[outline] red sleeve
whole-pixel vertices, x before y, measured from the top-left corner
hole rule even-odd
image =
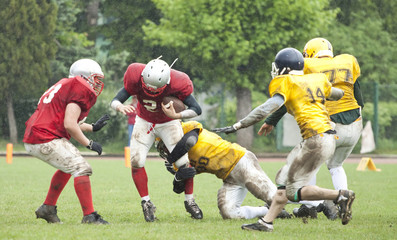
[[[82,113],[88,115],[88,113],[91,108],[95,103],[97,99],[97,97],[94,91],[88,83],[87,81],[79,77],[77,77],[73,79],[73,80],[70,91],[69,90],[68,101],[66,102],[73,102],[80,106]]]
[[[168,95],[172,95],[178,98],[183,101],[185,98],[193,93],[193,84],[188,75],[182,72],[172,69],[171,72],[171,79],[169,88],[167,88],[168,92],[167,96]]]
[[[143,91],[141,89],[141,84],[140,80],[141,78],[141,74],[146,65],[145,64],[137,63],[133,63],[128,66],[128,67],[124,75],[124,87],[130,95],[135,95],[139,94],[139,91]]]

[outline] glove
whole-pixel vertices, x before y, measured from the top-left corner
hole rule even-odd
[[[95,151],[99,154],[97,155],[101,155],[102,151],[102,147],[100,143],[96,142],[95,142],[92,140],[90,140],[90,142],[88,146],[86,147],[89,149],[93,151]]]
[[[178,194],[182,193],[183,191],[184,193],[185,187],[185,180],[183,180],[177,181],[174,177],[173,186],[173,191]]]
[[[186,179],[194,177],[196,175],[196,171],[195,168],[191,167],[185,167],[183,166],[182,168],[181,166],[175,174],[175,180],[177,181],[186,180]]]
[[[166,159],[165,161],[165,166],[168,171],[172,174],[175,175],[176,172],[173,166],[173,164],[169,163]]]
[[[104,115],[94,123],[92,124],[93,128],[93,132],[94,132],[98,131],[107,124],[107,120],[111,119],[109,118],[111,117],[107,114]]]
[[[216,128],[210,130],[216,133],[227,133],[225,134],[233,133],[237,131],[238,130],[233,127],[235,126],[226,126],[228,127]]]
[[[193,167],[189,167],[181,166],[175,174],[174,180],[173,183],[173,191],[178,194],[184,192],[185,188],[185,181],[186,179],[194,177],[195,173],[196,175],[196,171]]]

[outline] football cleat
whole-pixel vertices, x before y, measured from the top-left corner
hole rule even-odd
[[[44,204],[40,206],[35,212],[37,218],[41,218],[47,221],[47,223],[62,223],[58,217],[57,214],[57,206],[46,205]]]
[[[259,218],[258,222],[251,224],[245,224],[240,227],[244,230],[257,231],[273,232],[273,224],[271,223],[267,223],[264,221],[262,217],[260,218]]]
[[[293,214],[295,217],[302,218],[310,218],[317,219],[317,211],[316,207],[309,207],[303,204],[298,208],[294,208],[293,210]]]
[[[195,219],[201,219],[203,218],[203,214],[201,210],[197,204],[195,203],[194,199],[189,200],[185,201],[184,202],[185,208],[188,213],[190,213],[192,218]]]
[[[292,217],[293,216],[284,209],[282,209],[282,211],[278,214],[277,218],[284,219],[288,219]]]
[[[334,201],[329,200],[325,200],[325,201],[317,206],[317,212],[323,212],[326,217],[331,220],[334,220],[338,218],[338,210],[337,206],[332,202]]]
[[[154,214],[156,210],[156,208],[154,204],[149,200],[148,201],[142,200],[141,204],[145,220],[148,222],[153,222],[157,219],[155,215]]]
[[[349,190],[339,190],[339,195],[336,201],[339,208],[339,215],[342,220],[342,224],[345,225],[349,223],[349,222],[352,218],[352,211],[351,207],[355,198],[355,194],[353,191]]]
[[[105,221],[96,211],[88,215],[84,216],[81,222],[81,223],[86,224],[110,224],[106,221]]]

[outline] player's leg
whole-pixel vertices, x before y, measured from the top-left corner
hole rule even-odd
[[[203,214],[201,209],[199,207],[195,201],[193,194],[194,180],[194,178],[190,178],[185,180],[185,198],[184,205],[187,212],[190,213],[192,218],[195,219],[201,219],[203,218]]]
[[[322,188],[315,186],[304,186],[311,179],[321,166],[321,164],[330,159],[334,153],[335,143],[334,136],[331,134],[320,134],[304,140],[302,149],[291,165],[288,173],[289,183],[286,188],[287,198],[292,201],[309,200],[332,200],[339,205],[341,209],[340,212],[343,224],[347,224],[351,218],[351,206],[354,200],[355,196],[353,191],[346,190],[340,191]],[[312,148],[311,146],[316,146],[316,148]]]
[[[148,122],[137,116],[134,128],[132,133],[130,146],[131,148],[131,166],[132,178],[139,194],[141,198],[141,204],[145,220],[148,222],[152,222],[156,220],[155,214],[156,209],[155,205],[151,202],[148,190],[148,179],[146,171],[144,167],[147,155],[155,139],[154,128],[154,124]]]
[[[336,142],[336,147],[334,155],[327,163],[327,166],[331,175],[332,181],[335,189],[338,190],[344,189],[344,190],[348,189],[347,178],[346,174],[343,167],[343,163],[349,156],[353,150],[359,139],[361,135],[363,127],[361,117],[360,119],[350,124],[351,125],[336,124],[335,130],[336,130],[339,138]]]
[[[176,145],[184,135],[180,120],[174,120],[169,122],[161,124],[157,124],[155,128],[155,132],[157,136],[161,138],[164,143],[169,151],[170,153],[174,149]],[[190,213],[192,218],[197,219],[203,219],[203,214],[201,210],[195,201],[193,195],[193,178],[185,179],[185,199],[184,203],[186,211]],[[174,163],[177,168],[186,167],[191,167],[189,163],[188,155],[186,154],[183,156]]]
[[[240,160],[236,165],[234,169],[240,170],[238,171],[233,171],[233,176],[237,181],[242,183],[255,197],[262,200],[269,205],[270,205],[275,194],[277,190],[276,186],[262,169],[255,155],[252,152],[248,151],[246,153]]]
[[[107,222],[101,218],[101,216],[94,211],[90,181],[89,177],[92,173],[91,167],[81,155],[75,146],[71,142],[66,139],[56,139],[48,143],[38,144],[41,146],[35,148],[35,151],[33,155],[54,167],[60,170],[55,174],[53,184],[60,184],[60,188],[63,189],[69,179],[68,175],[74,175],[74,186],[82,208],[84,217],[82,222],[87,223],[107,224]],[[52,192],[58,187],[54,185],[50,189],[49,194],[55,194],[47,199],[51,202],[59,196],[60,192]],[[89,215],[94,216],[93,221],[88,222],[83,220]]]

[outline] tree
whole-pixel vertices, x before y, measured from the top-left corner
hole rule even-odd
[[[52,73],[49,85],[52,85],[62,78],[67,77],[70,65],[79,58],[94,58],[96,55],[96,50],[92,47],[94,47],[95,42],[88,39],[89,35],[84,31],[87,24],[83,24],[79,22],[79,18],[87,20],[82,16],[86,15],[84,11],[85,6],[79,1],[71,0],[56,0],[56,2],[58,9],[54,40],[58,46],[55,58],[51,62],[51,69]]]
[[[177,0],[153,0],[163,15],[159,23],[150,21],[143,27],[146,39],[157,45],[173,47],[182,60],[184,65],[196,76],[200,76],[201,81],[210,87],[216,83],[222,83],[238,98],[236,117],[238,121],[251,110],[251,91],[260,89],[265,90],[270,80],[271,63],[276,53],[283,48],[291,46],[300,46],[313,36],[318,35],[320,29],[326,29],[335,17],[336,12],[328,9],[328,1],[306,0],[299,1],[289,0],[257,0],[251,1],[229,0],[212,1],[208,0],[193,0],[189,1]],[[253,127],[238,132],[237,141],[241,145],[250,147],[253,139]]]
[[[17,144],[18,138],[17,127],[14,110],[14,100],[20,96],[27,97],[31,96],[46,89],[48,80],[51,75],[50,66],[50,60],[53,58],[56,51],[56,46],[54,42],[54,33],[57,9],[53,1],[37,0],[9,0],[7,1],[1,0],[0,21],[0,51],[2,54],[2,60],[0,63],[0,70],[2,74],[0,76],[0,87],[1,104],[7,107],[7,111],[10,141]]]
[[[100,31],[111,43],[103,47],[108,50],[110,54],[120,53],[126,50],[130,55],[128,59],[129,62],[146,62],[161,55],[165,56],[166,58],[175,59],[175,54],[169,50],[167,46],[158,46],[154,45],[149,42],[144,40],[144,34],[141,26],[148,20],[153,22],[158,23],[162,13],[157,9],[151,0],[119,0],[115,5],[113,0],[105,0],[100,7],[105,19],[105,23],[101,26]]]

